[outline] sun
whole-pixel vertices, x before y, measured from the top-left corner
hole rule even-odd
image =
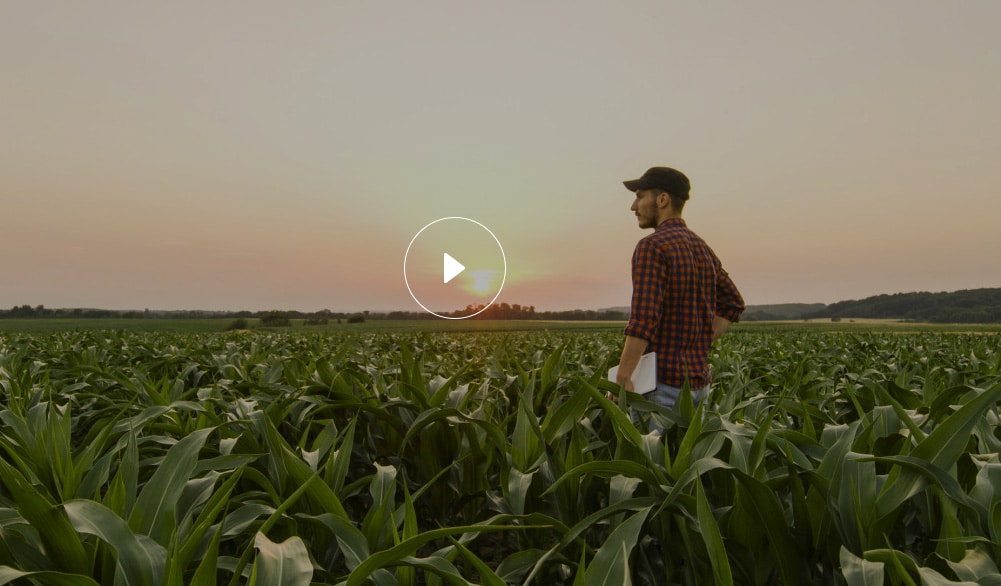
[[[476,270],[469,273],[474,279],[468,289],[473,292],[482,295],[488,294],[493,290],[492,283],[496,277],[498,271],[494,270]]]

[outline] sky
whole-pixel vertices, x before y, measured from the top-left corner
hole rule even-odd
[[[888,0],[883,2],[469,1],[328,2],[0,2],[0,306],[240,310],[420,310],[403,281],[403,259],[409,242],[424,225],[448,215],[473,219],[489,227],[503,245],[508,273],[497,301],[555,310],[629,305],[631,250],[642,236],[622,181],[638,177],[650,166],[674,166],[690,176],[693,191],[683,214],[688,225],[711,245],[749,304],[829,303],[887,293],[1001,287],[1001,36],[1001,1]]]

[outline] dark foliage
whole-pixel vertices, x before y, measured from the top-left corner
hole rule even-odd
[[[1001,288],[985,288],[979,289],[935,293],[927,292],[905,293],[875,296],[860,300],[843,301],[829,305],[824,310],[810,315],[809,317],[825,317],[903,319],[936,323],[1001,323]]]

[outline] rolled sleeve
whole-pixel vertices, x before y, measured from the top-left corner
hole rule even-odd
[[[632,279],[633,289],[629,321],[624,331],[625,335],[637,337],[650,341],[654,340],[663,309],[664,289],[666,285],[667,267],[654,246],[647,238],[637,244],[632,257]]]
[[[721,266],[717,266],[716,303],[715,314],[731,322],[738,322],[746,306],[744,300],[728,274]]]

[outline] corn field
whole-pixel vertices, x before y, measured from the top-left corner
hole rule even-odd
[[[618,389],[603,378],[621,351],[621,332],[307,334],[274,332],[212,334],[95,332],[0,335],[0,585],[179,585],[642,584],[830,584],[834,585],[1001,584],[1001,471],[998,402],[1001,398],[1001,339],[997,334],[738,332],[719,340],[713,354],[714,388],[707,403],[695,408],[688,394],[670,411],[633,396],[613,403],[605,395]]]

